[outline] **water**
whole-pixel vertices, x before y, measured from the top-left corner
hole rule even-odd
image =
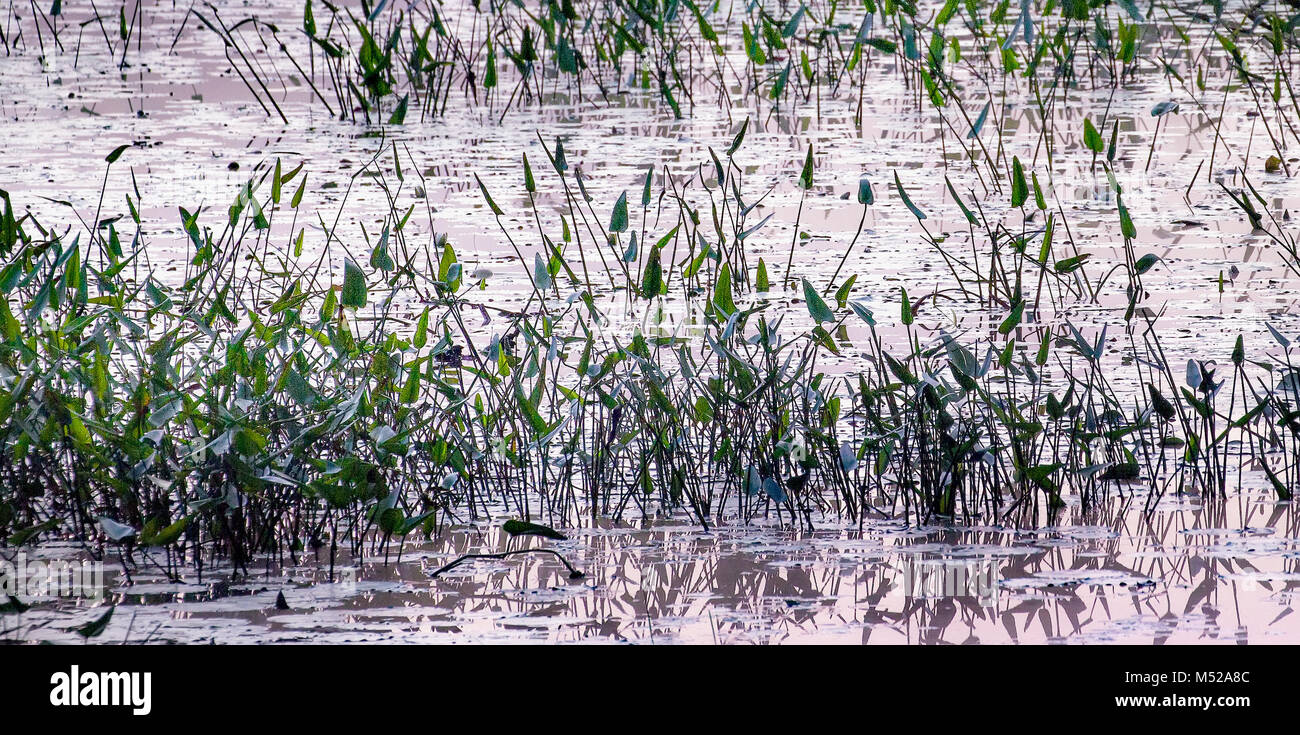
[[[127,195],[138,198],[148,267],[164,282],[178,281],[190,252],[176,207],[210,207],[217,221],[245,181],[281,161],[305,167],[304,219],[272,228],[270,241],[284,244],[305,227],[305,260],[324,255],[338,279],[345,250],[361,261],[389,209],[415,208],[407,238],[422,244],[445,232],[468,269],[490,269],[484,305],[517,310],[531,292],[525,271],[490,215],[473,176],[477,173],[504,211],[502,226],[517,237],[527,263],[538,248],[519,156],[526,153],[539,177],[538,211],[555,230],[565,202],[539,142],[561,140],[602,218],[624,190],[632,202],[653,165],[656,193],[668,189],[665,169],[706,214],[709,197],[693,175],[710,167],[709,149],[724,150],[745,118],[751,127],[738,157],[752,199],[770,191],[754,215],[772,220],[746,242],[751,265],[761,254],[781,278],[801,195],[795,183],[808,144],[815,148],[815,185],[803,206],[795,273],[827,279],[858,226],[857,181],[869,176],[878,197],[843,274],[860,273],[856,294],[882,317],[882,335],[898,339],[898,285],[931,297],[917,309],[921,327],[987,335],[1003,316],[957,299],[949,264],[921,235],[937,235],[953,258],[987,250],[987,236],[967,227],[943,180],[1018,231],[1017,216],[962,152],[968,125],[919,108],[891,58],[867,67],[868,87],[774,106],[746,95],[738,82],[678,120],[653,93],[622,88],[607,97],[548,79],[546,100],[488,109],[454,93],[442,118],[410,116],[403,126],[370,126],[332,118],[277,51],[241,31],[289,124],[267,114],[240,80],[219,39],[177,3],[145,8],[140,32],[121,67],[91,24],[76,36],[77,9],[67,9],[60,53],[41,55],[26,30],[26,47],[1,61],[0,106],[6,148],[0,184],[44,223],[120,215]],[[1051,528],[912,526],[879,518],[846,528],[831,514],[804,532],[772,518],[743,522],[723,508],[719,525],[706,531],[682,517],[573,528],[568,542],[546,542],[587,573],[575,581],[549,556],[479,561],[432,580],[430,572],[461,553],[504,550],[499,520],[454,526],[430,542],[368,551],[339,562],[355,579],[330,584],[327,549],[289,566],[260,559],[245,577],[223,563],[174,584],[143,556],[134,558],[129,583],[110,562],[109,600],[120,605],[100,641],[200,642],[349,641],[1096,643],[1295,641],[1300,627],[1290,610],[1299,578],[1295,506],[1277,503],[1256,476],[1224,500],[1168,494],[1143,513],[1147,498],[1137,485],[1086,516],[1074,502]],[[1226,358],[1239,331],[1252,354],[1277,348],[1264,323],[1294,335],[1296,284],[1267,237],[1253,230],[1215,182],[1239,187],[1243,170],[1275,213],[1300,207],[1300,189],[1289,176],[1265,173],[1266,121],[1280,128],[1278,111],[1238,92],[1220,98],[1228,75],[1224,54],[1191,49],[1168,60],[1189,80],[1203,67],[1209,87],[1202,93],[1149,73],[1111,96],[1108,87],[1069,89],[1045,122],[1024,85],[997,91],[958,71],[967,93],[958,103],[972,119],[991,97],[996,103],[982,144],[1018,156],[1052,184],[1053,207],[1068,220],[1073,248],[1093,254],[1094,274],[1123,259],[1115,197],[1082,140],[1084,116],[1120,121],[1116,173],[1138,229],[1139,253],[1154,252],[1162,263],[1144,279],[1171,355]],[[910,597],[900,579],[917,559],[976,559],[995,566],[997,599]],[[76,641],[69,629],[98,615],[85,601],[63,599],[0,620],[7,638]],[[1065,318],[1091,328],[1122,324],[1123,285],[1111,281],[1094,302],[1074,301],[1029,317],[1026,324]],[[227,24],[251,14],[289,30],[302,23],[299,3],[256,0],[222,12]],[[646,216],[634,205],[631,228],[656,238],[669,228],[658,200]],[[891,186],[895,170],[927,218],[921,227]],[[852,369],[865,328],[851,324],[840,368]],[[615,278],[597,293],[611,312],[627,302]],[[103,155],[126,142],[133,145],[105,181]],[[39,555],[84,557],[79,547],[49,542]],[[802,318],[803,307],[776,290],[764,298]],[[34,29],[28,8],[13,3],[8,22]],[[445,17],[473,23],[468,3],[450,3]],[[1181,105],[1157,125],[1150,108],[1169,99]],[[283,40],[304,59],[306,40],[285,30]],[[354,176],[373,159],[384,176]],[[743,50],[729,47],[725,59],[743,68]],[[488,318],[473,328],[487,337],[497,326]],[[337,241],[324,239],[338,215]],[[281,591],[290,610],[275,609]]]
[[[667,520],[575,530],[567,541],[510,540],[489,522],[457,527],[428,543],[410,543],[369,550],[359,562],[340,554],[331,584],[328,547],[286,566],[253,567],[233,580],[228,564],[208,570],[201,583],[191,568],[174,584],[161,569],[167,560],[154,550],[151,562],[137,555],[130,583],[110,566],[106,600],[119,606],[99,641],[210,643],[306,642],[815,643],[1031,644],[1160,643],[1242,644],[1290,641],[1300,632],[1300,620],[1292,614],[1300,574],[1296,508],[1254,493],[1225,502],[1171,497],[1147,517],[1123,506],[1087,516],[1072,508],[1057,526],[1040,528],[927,526],[907,528],[895,521],[872,521],[861,527],[822,523],[811,534],[772,524],[725,524],[706,532],[696,524]],[[29,641],[78,641],[74,628],[103,614],[103,604],[65,599],[2,618],[9,636]],[[907,574],[928,560],[953,567],[988,565],[996,582],[990,596],[909,585]],[[586,575],[576,580],[549,554],[467,562],[435,578],[433,572],[463,554],[545,546],[562,553]],[[49,558],[79,555],[73,546],[46,545]],[[290,610],[276,609],[280,592]]]

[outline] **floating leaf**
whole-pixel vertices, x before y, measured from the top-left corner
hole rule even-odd
[[[76,633],[87,639],[101,635],[107,627],[114,613],[115,606],[110,606],[106,612],[96,619],[84,625],[74,629]]]
[[[502,527],[504,531],[512,536],[529,535],[541,536],[555,540],[567,540],[567,536],[547,526],[530,522],[512,519],[505,522]]]
[[[1159,117],[1169,113],[1178,111],[1179,107],[1179,103],[1174,101],[1163,101],[1153,106],[1150,112],[1151,116],[1155,117]]]

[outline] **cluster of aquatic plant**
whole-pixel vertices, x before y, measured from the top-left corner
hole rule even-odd
[[[363,172],[393,201],[379,234],[348,242],[317,212],[326,240],[319,257],[304,255],[304,167],[259,166],[225,211],[177,211],[188,254],[183,275],[160,279],[151,267],[139,211],[142,192],[128,194],[122,216],[94,215],[92,227],[52,226],[15,206],[7,192],[0,228],[0,532],[15,546],[56,535],[165,551],[167,565],[228,556],[241,567],[260,554],[294,557],[305,548],[387,541],[477,516],[503,503],[520,517],[558,525],[682,510],[707,527],[716,517],[774,515],[805,526],[825,517],[1047,522],[1076,493],[1085,507],[1142,485],[1148,504],[1170,491],[1220,495],[1259,475],[1285,500],[1300,474],[1300,414],[1290,340],[1278,333],[1274,355],[1246,355],[1240,337],[1212,359],[1176,364],[1165,355],[1147,296],[1157,257],[1140,253],[1121,191],[1116,196],[1125,256],[1103,270],[1068,237],[1063,211],[1051,212],[1035,175],[1016,158],[1003,185],[1011,204],[1006,220],[992,221],[949,188],[972,233],[986,237],[976,264],[931,238],[953,268],[954,286],[915,297],[901,287],[888,317],[864,306],[857,275],[821,283],[799,275],[792,247],[785,265],[748,258],[746,241],[764,228],[738,162],[748,125],[743,122],[731,143],[688,174],[647,172],[642,189],[601,204],[589,197],[560,144],[544,145],[545,161],[520,158],[518,184],[529,200],[537,239],[523,247],[501,226],[533,288],[521,310],[488,303],[491,272],[465,268],[447,237],[408,238],[414,211],[394,203],[419,172],[401,163],[396,146],[382,147]],[[920,330],[915,314],[942,299],[959,300],[997,315],[986,331]],[[1122,328],[1085,333],[1063,316],[1071,303],[1096,300],[1102,292],[1121,294]],[[850,207],[900,206],[926,218],[896,172],[888,201],[864,178]],[[866,335],[861,359],[840,360],[850,327]],[[560,191],[567,212],[541,212],[534,198],[543,190]],[[816,175],[811,147],[795,182],[811,190]],[[480,180],[486,214],[507,216]],[[126,145],[107,155],[109,176]]]
[[[1286,142],[1299,115],[1291,81],[1298,19],[1281,7],[1119,2],[774,3],[706,4],[691,1],[483,2],[450,11],[440,3],[306,3],[300,19],[230,18],[210,3],[194,4],[178,33],[215,32],[235,73],[271,119],[288,120],[279,89],[294,75],[333,116],[391,125],[443,115],[453,103],[504,115],[514,106],[566,97],[594,104],[631,89],[649,93],[678,118],[700,105],[747,110],[697,168],[647,168],[641,188],[597,201],[557,140],[518,158],[517,188],[529,209],[507,213],[475,174],[482,198],[530,288],[519,309],[492,304],[493,273],[461,262],[455,241],[434,233],[434,214],[397,205],[421,169],[386,143],[354,178],[380,188],[389,203],[380,232],[341,230],[342,213],[305,212],[306,163],[259,165],[226,209],[179,207],[184,272],[164,274],[151,259],[140,190],[67,224],[40,220],[5,191],[0,245],[0,535],[16,546],[59,535],[136,550],[159,564],[294,557],[303,550],[423,535],[505,504],[520,518],[561,525],[682,511],[707,527],[719,518],[770,515],[806,527],[825,517],[1044,523],[1076,496],[1084,507],[1138,491],[1149,506],[1169,492],[1215,497],[1259,484],[1287,501],[1300,479],[1300,409],[1291,339],[1274,330],[1276,350],[1251,355],[1235,334],[1194,357],[1167,355],[1160,333],[1160,258],[1144,249],[1115,171],[1122,121],[1106,112],[1067,131],[1057,126],[1074,90],[1118,89],[1151,73],[1212,119],[1216,96],[1250,98],[1273,152],[1223,196],[1298,274],[1296,228],[1252,185],[1252,177],[1291,175]],[[783,259],[751,245],[776,227],[740,163],[750,114],[862,95],[878,74],[900,75],[979,183],[977,191],[944,180],[949,202],[914,201],[902,172],[874,170],[843,205],[863,217],[831,277],[803,272],[795,256],[803,199]],[[942,289],[896,288],[845,270],[871,206],[907,210],[952,277]],[[82,44],[104,44],[119,68],[130,65],[146,24],[142,5],[70,20],[60,2],[3,24],[5,52],[80,55]],[[1121,238],[1114,259],[1075,235],[1051,188],[1052,163],[1065,137],[1079,139],[1106,187]],[[1046,124],[1024,159],[1004,143],[1008,99],[1027,99]],[[919,324],[944,303],[986,314],[982,327]],[[927,229],[927,213],[944,205],[964,224],[963,238]],[[816,187],[815,149],[787,176],[805,195]],[[1071,316],[1082,304],[1106,309],[1112,325],[1079,326]],[[1154,105],[1155,143],[1174,100]],[[125,146],[108,154],[106,177],[118,175]]]
[[[1072,87],[1117,89],[1152,71],[1212,108],[1213,100],[1201,98],[1221,73],[1238,78],[1258,107],[1280,166],[1291,172],[1284,153],[1286,133],[1295,131],[1278,106],[1296,103],[1292,80],[1298,18],[1293,7],[1261,3],[1235,8],[1220,1],[1183,3],[1095,0],[913,2],[909,0],[758,2],[671,0],[475,0],[469,2],[361,0],[358,7],[306,0],[301,16],[252,14],[236,18],[209,2],[192,4],[170,45],[186,33],[211,32],[219,37],[233,71],[267,115],[290,122],[279,102],[291,85],[308,84],[313,99],[339,117],[400,124],[418,109],[420,120],[445,114],[453,99],[504,115],[513,106],[565,98],[602,104],[627,91],[648,91],[680,119],[699,106],[729,109],[768,102],[773,110],[843,96],[861,100],[877,75],[901,75],[917,105],[933,108],[960,141],[968,128],[981,129],[991,109],[969,110],[960,103],[976,95],[1008,99],[1006,80],[1025,79],[1039,109],[1049,112],[1063,103]],[[140,51],[147,9],[123,2],[115,12],[54,0],[26,17],[15,13],[0,31],[6,52],[81,56],[83,45],[103,46],[119,68],[127,68]],[[1107,120],[1091,121],[1089,146],[1100,152]],[[987,166],[1002,164],[1001,149],[985,152]],[[1050,158],[1055,143],[1046,130],[1041,142]],[[1279,117],[1271,125],[1265,113],[1271,106]]]

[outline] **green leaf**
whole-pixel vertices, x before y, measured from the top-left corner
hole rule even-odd
[[[1134,224],[1125,205],[1121,196],[1117,196],[1117,204],[1121,225],[1121,231],[1125,238],[1130,239],[1136,238],[1137,232]]]
[[[808,147],[805,161],[800,175],[799,184],[800,188],[807,190],[811,189],[813,185],[813,147],[811,142]]]
[[[725,319],[737,310],[733,300],[730,268],[730,264],[723,264],[715,284],[713,299],[713,305]]]
[[[105,157],[105,161],[110,164],[111,164],[118,160],[122,154],[129,147],[129,144],[125,144],[117,147]]]
[[[1022,165],[1018,157],[1013,157],[1011,206],[1016,207],[1020,207],[1025,203],[1028,197],[1028,189]]]
[[[845,281],[842,285],[836,292],[835,296],[838,308],[846,308],[848,297],[857,278],[856,274]]]
[[[555,540],[567,540],[567,536],[550,527],[526,521],[512,519],[503,523],[502,530],[512,536],[529,535],[540,536]]]
[[[494,215],[500,216],[504,213],[497,205],[489,193],[484,184],[475,172],[474,176],[484,198],[485,199]]]
[[[104,632],[112,618],[116,606],[110,606],[108,610],[97,619],[77,628],[73,630],[86,639],[98,636]]]
[[[625,190],[616,201],[611,218],[609,228],[609,232],[626,232],[628,225],[628,215],[627,194]]]
[[[1156,413],[1161,416],[1164,420],[1169,420],[1173,419],[1176,413],[1174,406],[1169,402],[1153,384],[1148,383],[1148,391],[1152,402],[1152,406]]]
[[[958,194],[950,180],[945,175],[945,183],[949,192],[962,211],[968,223],[972,225],[978,225],[978,220],[975,215],[964,203]]]
[[[1084,125],[1084,140],[1086,147],[1099,155],[1104,150],[1105,144],[1102,136],[1089,118],[1085,118]]]
[[[342,307],[347,308],[358,309],[365,306],[367,299],[367,288],[365,276],[360,267],[349,257],[345,257],[344,281],[342,295]]]
[[[806,279],[802,279],[803,292],[807,308],[813,319],[818,322],[834,322],[836,318],[833,312],[817,292],[813,285]]]
[[[1138,275],[1144,274],[1153,268],[1156,264],[1160,262],[1160,258],[1154,254],[1146,254],[1139,259],[1135,264],[1135,270]]]
[[[18,531],[9,536],[7,540],[8,545],[18,547],[23,545],[37,538],[40,534],[54,530],[58,527],[58,520],[52,518],[41,523]]]
[[[140,543],[145,546],[154,547],[166,546],[176,541],[187,527],[191,519],[190,515],[186,516],[160,530],[150,527],[157,524],[153,521],[148,522],[140,535]]]
[[[660,247],[656,244],[651,250],[646,261],[643,272],[641,294],[645,299],[652,299],[659,296],[662,284],[662,266],[660,260]]]
[[[552,284],[551,276],[546,262],[541,256],[539,251],[535,256],[533,270],[533,274],[536,287],[540,290],[545,290],[550,288]]]
[[[738,150],[744,139],[750,119],[747,117],[734,137],[732,142],[726,152],[726,156],[731,156]]]
[[[526,154],[523,154],[523,161],[525,176],[525,188],[528,193],[536,193],[536,184],[532,170],[528,160]]]
[[[779,100],[788,81],[792,62],[788,62],[786,66],[779,76],[774,84],[770,93],[770,98],[774,100]]]
[[[408,108],[409,95],[404,95],[395,107],[388,120],[388,124],[393,125],[403,125]]]
[[[974,139],[978,137],[987,119],[988,114],[990,110],[991,103],[987,102],[967,135],[967,139]]]
[[[895,183],[901,199],[907,207],[918,220],[922,220],[926,219],[926,215],[913,203],[902,184],[901,180],[896,170],[894,172]]]
[[[415,331],[411,342],[416,349],[422,349],[427,344],[429,317],[429,309],[426,307],[417,321]]]
[[[801,5],[785,25],[780,33],[783,38],[790,38],[794,36],[798,29],[800,22],[806,11],[806,7]]]
[[[874,204],[874,193],[868,179],[864,175],[859,181],[857,196],[857,201],[864,206],[868,206]]]
[[[1025,302],[1022,298],[1014,304],[1009,314],[1000,325],[998,329],[1000,334],[1007,335],[1022,321]]]

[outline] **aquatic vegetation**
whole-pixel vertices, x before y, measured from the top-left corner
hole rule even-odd
[[[1174,493],[1213,498],[1260,484],[1288,502],[1300,480],[1300,399],[1289,337],[1270,325],[1278,349],[1259,354],[1234,332],[1177,365],[1162,345],[1161,258],[1142,241],[1117,170],[1121,121],[1099,106],[1077,120],[1061,113],[1082,93],[1116,95],[1140,76],[1157,79],[1179,98],[1154,105],[1148,169],[1164,122],[1181,104],[1212,105],[1217,94],[1251,99],[1271,150],[1262,171],[1241,172],[1237,190],[1215,172],[1219,127],[1206,176],[1299,276],[1296,225],[1252,184],[1252,176],[1291,176],[1286,140],[1299,113],[1290,82],[1297,19],[1258,7],[1081,2],[1011,3],[701,4],[692,1],[490,2],[469,6],[305,3],[300,28],[254,16],[232,22],[211,4],[194,5],[178,33],[215,33],[237,78],[269,120],[293,124],[280,89],[292,75],[331,116],[362,123],[374,154],[346,183],[378,187],[387,203],[378,229],[342,227],[348,196],[332,216],[303,205],[313,161],[275,156],[254,167],[227,207],[178,206],[181,272],[164,273],[151,259],[141,190],[127,195],[124,212],[102,201],[77,225],[37,217],[6,191],[0,230],[0,534],[14,547],[64,535],[177,570],[227,559],[243,570],[260,557],[295,560],[309,548],[358,553],[483,517],[490,505],[556,528],[682,512],[705,529],[726,518],[768,517],[809,529],[820,520],[1048,524],[1075,497],[1085,510],[1141,490],[1148,507]],[[643,185],[607,199],[593,195],[559,138],[520,142],[513,208],[478,170],[473,185],[529,285],[519,308],[495,305],[491,270],[463,261],[431,211],[399,205],[401,193],[428,190],[416,160],[384,131],[442,117],[464,104],[499,117],[524,104],[592,104],[634,91],[675,119],[706,106],[736,112],[732,126],[691,169],[644,163]],[[818,147],[800,140],[799,168],[781,173],[799,191],[792,220],[760,209],[767,197],[745,159],[751,122],[834,99],[862,99],[880,76],[902,77],[908,110],[935,116],[946,199],[922,199],[916,170],[869,171],[842,206],[858,221],[853,238],[824,246],[838,257],[831,276],[800,263],[806,203],[819,185]],[[905,210],[949,272],[942,289],[843,273],[873,208]],[[127,67],[141,9],[74,25],[57,6],[5,28],[2,45],[13,54],[75,54],[99,33],[119,68]],[[1120,237],[1111,260],[1077,235],[1053,188],[1054,162],[1082,143]],[[1029,101],[1041,127],[1031,150],[1004,146],[1010,100]],[[790,225],[786,258],[754,241]],[[104,156],[105,178],[120,177],[125,145]],[[986,320],[976,326],[940,315],[954,303]],[[929,228],[942,210],[966,232]],[[1105,310],[1113,323],[1080,322],[1083,309]]]
[[[885,341],[874,312],[853,299],[853,276],[828,300],[802,278],[803,314],[788,314],[756,287],[743,242],[755,231],[735,156],[743,152],[744,127],[701,187],[723,204],[710,218],[674,192],[649,249],[632,246],[626,194],[614,204],[607,224],[568,182],[582,186],[559,145],[545,151],[572,213],[560,234],[543,234],[530,274],[535,290],[523,312],[487,311],[484,274],[466,271],[445,236],[420,250],[403,235],[411,213],[392,209],[368,254],[342,255],[342,274],[298,257],[302,237],[274,246],[268,238],[278,218],[298,216],[303,167],[270,166],[243,186],[219,225],[181,207],[179,215],[193,250],[182,280],[170,286],[138,266],[146,245],[121,233],[137,216],[70,236],[7,208],[4,217],[0,370],[5,535],[17,546],[59,531],[190,560],[229,555],[238,566],[263,553],[293,557],[308,546],[400,537],[478,515],[485,501],[504,502],[520,516],[563,523],[683,508],[706,528],[718,513],[773,514],[810,527],[815,515],[1039,522],[1077,493],[1086,507],[1136,482],[1150,485],[1152,501],[1166,491],[1223,493],[1248,464],[1263,472],[1281,499],[1289,499],[1300,466],[1295,379],[1287,338],[1277,334],[1283,355],[1248,360],[1239,338],[1228,371],[1196,359],[1177,369],[1163,357],[1154,315],[1139,318],[1143,277],[1156,262],[1147,255],[1117,266],[1129,279],[1124,335],[1084,334],[1070,323],[1025,319],[1090,297],[1110,274],[1089,276],[1083,255],[1054,261],[1052,218],[1036,244],[972,213],[991,238],[992,270],[954,269],[965,294],[1005,312],[992,338],[920,333],[914,317],[925,301],[901,292],[902,345]],[[866,359],[829,370],[850,319],[869,329]],[[624,330],[597,307],[593,292],[620,287],[630,312],[648,317]],[[487,345],[474,339],[465,318],[473,313],[504,322]],[[1122,340],[1134,356],[1126,377],[1107,361],[1108,347]],[[692,315],[678,330],[659,320],[670,295]],[[520,179],[530,193],[552,181],[524,160]],[[602,261],[594,274],[579,243],[585,230]],[[1006,189],[1027,190],[1018,164]],[[491,214],[504,214],[485,187],[481,188]],[[649,176],[641,207],[654,200]]]

